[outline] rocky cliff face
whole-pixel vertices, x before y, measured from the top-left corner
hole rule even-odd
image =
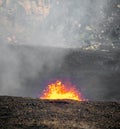
[[[95,49],[104,44],[110,45],[111,47],[115,47],[116,43],[118,45],[120,34],[120,24],[119,26],[120,20],[119,16],[120,10],[120,4],[119,0],[112,1],[110,0],[105,1],[101,0],[100,2],[93,0],[88,1],[90,2],[79,0],[75,1],[69,0],[71,1],[57,0],[20,0],[0,0],[0,36],[0,40],[4,40],[11,43],[22,42],[29,42],[34,39],[30,37],[34,37],[39,40],[39,42],[47,37],[48,39],[52,38],[56,38],[61,42],[65,42],[64,44],[67,46],[75,46],[80,47],[87,46],[87,49]],[[42,38],[38,38],[41,34]],[[46,40],[42,41],[45,42]]]
[[[0,3],[1,10],[6,11],[7,14],[8,12],[10,16],[11,14],[11,16],[15,14],[15,13],[18,14],[19,12],[19,16],[21,14],[22,16],[22,13],[26,13],[24,15],[28,16],[33,15],[35,15],[42,19],[42,18],[47,16],[49,12],[50,7],[50,3],[49,0],[46,1],[42,0],[31,0],[33,1],[28,0],[24,1],[25,0],[17,0],[19,1],[13,0],[1,0]]]
[[[34,26],[39,24],[37,23],[40,23],[48,16],[50,8],[50,4],[49,0],[48,1],[38,0],[18,0],[0,0],[0,27],[1,25],[0,34],[0,39],[6,42],[11,43],[16,43],[20,41],[21,42],[25,42],[25,40],[29,42],[30,32],[32,31],[33,27]]]

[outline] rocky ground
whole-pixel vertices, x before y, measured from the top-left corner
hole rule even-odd
[[[120,103],[118,102],[105,102],[91,101],[81,102],[70,100],[43,100],[27,98],[17,97],[1,96],[0,99],[0,129],[119,129],[120,127]]]

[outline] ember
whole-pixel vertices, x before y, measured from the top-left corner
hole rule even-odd
[[[74,100],[83,101],[84,99],[79,91],[77,91],[77,89],[69,83],[63,84],[62,81],[58,80],[56,81],[54,81],[56,82],[49,85],[48,86],[44,91],[41,97],[39,98],[42,99],[70,99]]]

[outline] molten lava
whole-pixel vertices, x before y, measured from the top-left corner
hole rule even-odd
[[[61,81],[57,80],[56,82],[49,85],[48,85],[47,89],[45,89],[41,97],[39,98],[42,99],[69,99],[81,101],[85,100],[83,99],[81,93],[80,95],[79,91],[76,90],[74,86],[73,87],[70,83],[68,84],[69,83],[63,84]]]

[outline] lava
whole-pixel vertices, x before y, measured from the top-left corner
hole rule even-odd
[[[72,86],[71,83],[62,83],[62,81],[58,80],[53,83],[48,85],[48,86],[43,92],[40,98],[41,99],[69,99],[73,100],[84,101],[84,99],[81,94],[75,87],[76,86]]]

